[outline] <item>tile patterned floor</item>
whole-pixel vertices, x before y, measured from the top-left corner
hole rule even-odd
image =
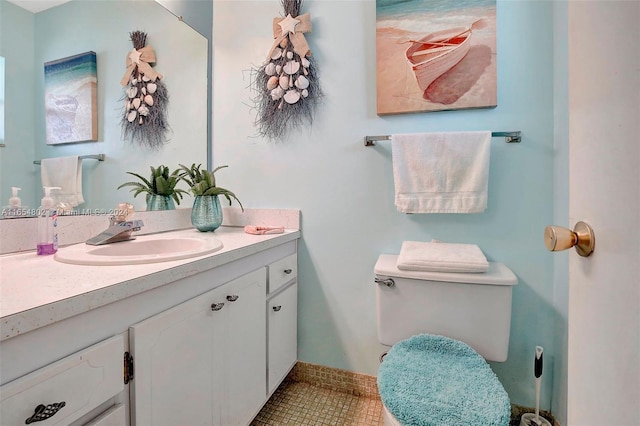
[[[308,363],[298,362],[253,421],[250,426],[277,426],[281,425],[304,426],[380,426],[384,424],[382,416],[382,405],[379,396],[375,377]],[[512,405],[512,418],[509,426],[519,426],[522,413],[534,411],[530,408]],[[549,412],[541,412],[551,423],[559,426]]]
[[[309,425],[326,426],[330,425],[341,426],[383,426],[381,399],[363,396],[358,396],[348,393],[324,388],[301,382],[286,379],[276,391],[253,421],[250,426],[269,426],[288,425],[305,426]]]
[[[250,426],[277,426],[281,425],[304,426],[383,426],[382,405],[380,399],[371,397],[359,396],[344,392],[319,387],[311,384],[286,380],[276,391],[253,421]],[[514,413],[509,426],[519,426],[521,413]]]

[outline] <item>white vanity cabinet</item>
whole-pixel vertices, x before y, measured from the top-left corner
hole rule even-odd
[[[147,276],[95,291],[88,296],[80,295],[77,303],[60,303],[68,309],[80,309],[88,305],[94,305],[77,314],[7,337],[10,330],[4,328],[0,348],[0,426],[24,424],[38,406],[65,402],[65,407],[38,425],[101,426],[211,425],[220,426],[248,425],[296,361],[297,283],[297,234],[289,234],[278,240],[257,239],[246,245],[201,260],[174,266]],[[226,230],[230,248],[239,238],[247,238],[242,230]],[[98,279],[103,270],[84,267],[84,279]],[[116,292],[123,295],[107,304],[100,301]],[[134,368],[127,367],[129,354]]]
[[[266,400],[264,364],[266,357],[265,317],[266,269],[260,268],[204,294],[130,327],[130,345],[135,364],[135,378],[132,383],[132,422],[136,425],[247,425]]]

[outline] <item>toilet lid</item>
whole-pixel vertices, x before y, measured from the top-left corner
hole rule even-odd
[[[389,411],[405,426],[467,426],[472,425],[495,426],[509,426],[511,408],[508,395],[486,361],[475,351],[464,343],[447,337],[425,334],[421,334],[399,342],[391,348],[379,368],[378,377],[378,386],[382,401]]]

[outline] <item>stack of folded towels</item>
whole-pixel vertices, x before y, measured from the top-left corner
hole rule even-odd
[[[483,273],[489,268],[489,263],[481,250],[477,245],[471,244],[465,244],[445,243],[437,241],[427,242],[404,241],[401,248],[397,263],[397,269],[404,270],[440,272]]]

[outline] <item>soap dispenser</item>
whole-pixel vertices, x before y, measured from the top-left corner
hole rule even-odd
[[[56,253],[58,244],[57,237],[57,213],[54,208],[54,201],[51,195],[51,190],[56,189],[61,189],[58,187],[51,187],[43,186],[45,196],[41,199],[41,205],[38,212],[37,231],[37,242],[36,246],[37,250],[37,255],[50,255]]]
[[[2,217],[9,218],[23,216],[25,208],[21,206],[21,200],[18,196],[18,191],[22,189],[17,187],[12,187],[12,197],[9,198],[8,206],[3,207],[2,213]]]
[[[9,207],[12,208],[20,208],[21,206],[21,200],[18,196],[18,191],[22,189],[17,187],[12,187],[12,197],[9,198]]]

